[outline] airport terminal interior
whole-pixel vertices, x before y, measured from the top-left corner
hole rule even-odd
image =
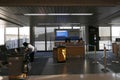
[[[120,1],[118,0],[72,0],[27,0],[0,0],[0,80],[103,80],[101,79],[108,80],[120,80]]]

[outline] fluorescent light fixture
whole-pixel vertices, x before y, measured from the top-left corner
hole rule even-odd
[[[108,23],[111,24],[120,24],[120,23]]]
[[[46,15],[50,15],[53,16],[65,15],[71,15],[68,13],[62,13],[64,14],[60,13],[50,13]]]
[[[93,13],[73,13],[70,15],[93,15]]]
[[[62,16],[66,15],[65,16],[69,15],[73,15],[76,16],[74,15],[79,16],[88,16],[86,15],[90,16],[88,15],[93,15],[93,13],[48,13],[44,14],[34,13],[30,13],[26,14],[23,15],[27,16],[60,16],[64,15]]]
[[[118,25],[119,24],[120,26],[120,23],[108,23],[114,25]]]
[[[80,25],[80,23],[38,23],[38,25]]]

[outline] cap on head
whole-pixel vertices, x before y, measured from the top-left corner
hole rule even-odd
[[[28,43],[26,42],[23,43],[24,46],[28,46]]]

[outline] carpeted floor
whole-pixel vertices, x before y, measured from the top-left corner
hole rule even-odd
[[[41,58],[46,57],[48,58],[53,56],[53,55],[52,51],[44,52],[46,51],[41,52],[43,51],[39,52],[39,51],[35,53],[35,58],[38,58],[43,57]]]
[[[116,73],[120,73],[120,61],[120,57],[117,57],[114,55],[115,54],[110,51],[107,51],[106,54],[106,61],[107,65],[106,66],[111,70]],[[104,67],[104,52],[102,51],[98,51],[96,55],[96,57],[97,61],[103,65]],[[86,58],[93,60],[94,60],[94,52],[89,52],[86,56]],[[118,61],[119,63],[115,63],[114,61]]]
[[[45,67],[46,63],[47,63],[49,58],[53,56],[51,50],[50,52],[46,52],[42,51],[44,52],[36,52],[34,56],[35,58],[34,62],[32,63],[32,67],[30,72],[29,75],[41,75]]]
[[[35,61],[31,64],[32,66],[31,70],[29,74],[30,75],[40,75],[44,69],[45,66],[48,60],[49,59],[44,57],[42,58],[35,58]]]

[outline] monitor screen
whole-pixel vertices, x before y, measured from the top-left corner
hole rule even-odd
[[[61,31],[56,31],[56,37],[68,37],[68,32],[65,30],[59,30]]]
[[[56,40],[65,40],[68,36],[68,31],[66,30],[56,30]]]
[[[71,40],[78,40],[79,39],[80,31],[79,29],[56,29],[55,32],[55,40],[66,40],[68,38]]]

